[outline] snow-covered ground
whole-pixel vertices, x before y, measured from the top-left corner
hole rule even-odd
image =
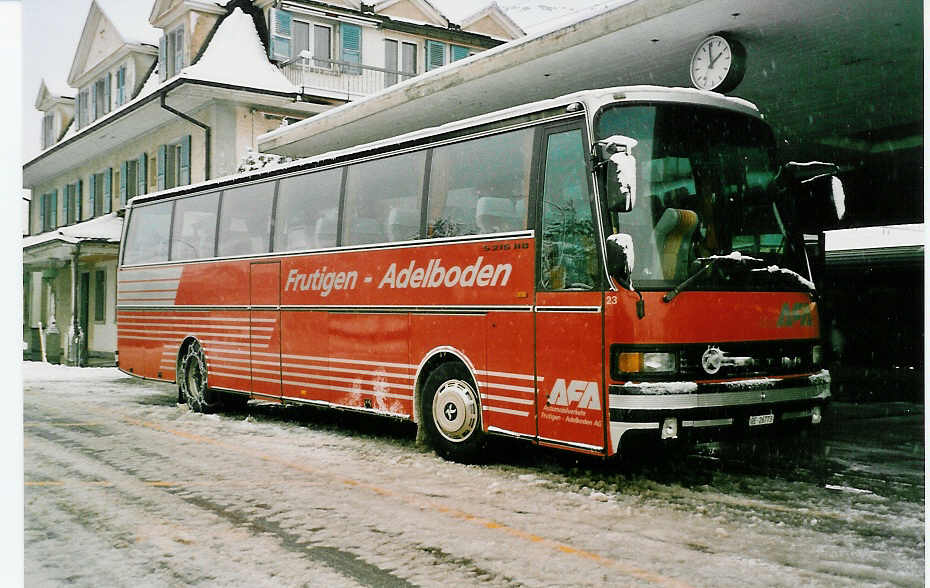
[[[487,465],[467,466],[445,461],[415,444],[413,428],[404,423],[316,410],[252,403],[246,412],[202,416],[176,404],[175,387],[132,378],[112,369],[75,369],[27,362],[24,368],[25,564],[27,586],[133,586],[371,586],[544,585],[797,586],[923,585],[924,575],[923,429],[921,415],[881,417],[830,430],[831,467],[823,471],[764,469],[694,458],[632,469],[510,443],[495,443]]]

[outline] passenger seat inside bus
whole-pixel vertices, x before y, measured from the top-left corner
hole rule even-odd
[[[420,216],[419,211],[411,208],[392,207],[388,213],[385,230],[388,240],[392,242],[403,241],[417,239],[419,235]]]
[[[324,211],[317,220],[315,225],[314,232],[315,246],[322,248],[336,246],[338,223],[338,210],[335,208],[329,208]]]
[[[476,214],[476,223],[480,233],[488,233],[512,231],[520,228],[519,215],[515,209],[513,201],[508,198],[492,197],[483,197],[478,199]]]
[[[671,208],[667,208],[659,219],[655,226],[656,240],[661,261],[663,277],[667,279],[681,279],[687,275],[687,265],[692,235],[697,225],[698,219],[697,214],[691,210]]]

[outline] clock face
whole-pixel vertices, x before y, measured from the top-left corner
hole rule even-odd
[[[718,89],[722,91],[734,87],[742,76],[739,70],[741,65],[735,57],[734,46],[726,39],[718,35],[712,35],[704,40],[697,48],[691,59],[690,72],[692,83],[696,88],[704,90],[713,90]]]

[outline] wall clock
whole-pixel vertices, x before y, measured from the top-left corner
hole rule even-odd
[[[692,56],[690,66],[690,75],[692,83],[697,89],[725,92],[732,90],[741,82],[745,73],[746,52],[742,44],[730,37],[718,33],[707,37],[698,46]]]

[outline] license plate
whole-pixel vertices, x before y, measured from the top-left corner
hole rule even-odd
[[[763,415],[755,415],[749,417],[749,426],[769,425],[774,423],[774,414],[765,414]]]

